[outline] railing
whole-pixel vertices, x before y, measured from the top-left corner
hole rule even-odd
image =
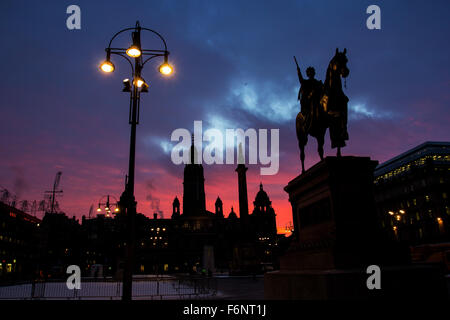
[[[0,300],[10,299],[11,300],[66,300],[71,299],[90,300],[117,300],[121,299],[122,293],[122,282],[111,279],[81,279],[81,289],[68,289],[65,280],[53,281],[37,281],[29,283],[25,283],[6,286],[0,286]],[[137,278],[133,279],[133,299],[206,299],[214,297],[217,293],[217,282],[215,278],[205,277],[188,277],[184,278],[174,277],[156,277],[154,278]]]

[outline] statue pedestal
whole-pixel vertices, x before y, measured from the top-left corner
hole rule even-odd
[[[398,244],[389,242],[384,239],[378,226],[375,210],[373,192],[373,172],[378,162],[366,157],[328,157],[289,182],[285,189],[289,196],[293,212],[294,238],[288,251],[280,260],[280,271],[265,273],[265,297],[269,299],[318,299],[363,297],[382,293],[386,295],[407,294],[418,292],[416,287],[411,291],[410,287],[422,283],[421,290],[436,289],[439,272],[434,269],[408,266],[410,261],[408,248],[402,248]],[[378,265],[381,269],[381,282],[382,290],[368,290],[366,284],[367,277],[366,268],[371,265]],[[417,279],[424,279],[425,274],[429,274],[429,283]],[[408,278],[411,282],[410,286],[403,286]],[[393,267],[401,264],[405,267]]]

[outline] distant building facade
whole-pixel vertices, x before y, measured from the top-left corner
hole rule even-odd
[[[191,151],[191,163],[186,164],[184,170],[182,203],[177,196],[173,199],[171,219],[160,219],[155,213],[152,219],[138,213],[136,217],[135,232],[135,250],[134,274],[195,273],[211,274],[216,271],[235,273],[259,273],[276,266],[280,250],[278,243],[284,236],[277,237],[276,215],[269,197],[261,184],[253,203],[254,207],[250,215],[248,211],[246,168],[244,164],[239,164],[236,170],[238,177],[239,207],[239,217],[232,206],[230,213],[225,214],[222,200],[217,196],[213,211],[206,210],[204,166],[195,163],[196,151],[192,144]],[[32,278],[65,278],[67,265],[79,265],[83,276],[96,277],[110,276],[121,278],[125,259],[128,238],[127,219],[120,211],[113,218],[100,213],[94,218],[83,216],[81,222],[62,213],[45,213],[42,221],[7,205],[0,203],[0,276],[16,274],[15,279],[24,278],[18,275],[26,275]]]
[[[277,242],[276,215],[269,198],[262,185],[255,199],[253,213],[249,216],[248,209],[246,173],[247,169],[244,164],[239,164],[236,170],[238,174],[239,208],[239,218],[233,208],[230,213],[225,217],[222,200],[218,196],[215,203],[214,212],[208,211],[206,207],[203,165],[195,163],[197,151],[192,143],[190,154],[191,162],[184,167],[183,190],[183,202],[181,211],[178,196],[172,202],[173,210],[171,219],[149,219],[150,237],[149,248],[151,252],[147,255],[154,257],[153,266],[158,265],[157,269],[172,272],[211,272],[217,270],[230,270],[234,272],[259,272],[267,264],[272,264],[274,260],[273,250]]]
[[[34,278],[38,269],[39,255],[39,228],[41,220],[7,204],[0,202],[0,281],[21,280]]]
[[[406,241],[412,245],[450,241],[450,142],[426,142],[377,166],[374,174],[375,182],[375,199],[380,222],[386,231],[393,237],[401,241]]]

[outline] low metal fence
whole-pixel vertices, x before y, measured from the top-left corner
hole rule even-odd
[[[68,289],[65,280],[41,281],[4,286],[0,286],[0,300],[4,299],[17,300],[66,300],[71,299],[90,300],[117,300],[121,299],[122,293],[122,282],[111,279],[81,279],[81,289]],[[217,279],[208,277],[197,278],[197,277],[178,278],[174,277],[157,277],[149,278],[133,279],[133,299],[206,299],[214,297],[217,293]]]

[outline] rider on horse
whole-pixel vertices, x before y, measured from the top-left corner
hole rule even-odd
[[[301,111],[297,114],[296,121],[296,131],[300,152],[300,156],[302,167],[304,173],[305,147],[308,141],[308,134],[317,139],[318,151],[321,160],[324,160],[324,138],[327,128],[329,128],[332,148],[337,148],[337,156],[341,157],[341,148],[345,146],[345,141],[348,140],[347,123],[347,108],[348,98],[343,92],[342,87],[341,78],[346,78],[350,72],[347,66],[346,48],[342,53],[336,48],[336,54],[331,60],[328,67],[324,84],[320,81],[315,79],[315,69],[309,66],[306,71],[308,79],[304,79],[295,56],[294,59],[297,66],[297,71],[301,87],[298,96],[301,106]]]
[[[320,134],[319,125],[318,127],[319,122],[317,121],[322,115],[320,108],[320,101],[323,91],[324,87],[322,81],[317,80],[314,78],[315,74],[315,69],[312,67],[308,67],[306,70],[306,74],[309,79],[304,79],[301,73],[299,66],[297,64],[297,70],[299,81],[301,85],[298,95],[298,99],[301,105],[301,112],[305,119],[305,131],[316,138]]]

